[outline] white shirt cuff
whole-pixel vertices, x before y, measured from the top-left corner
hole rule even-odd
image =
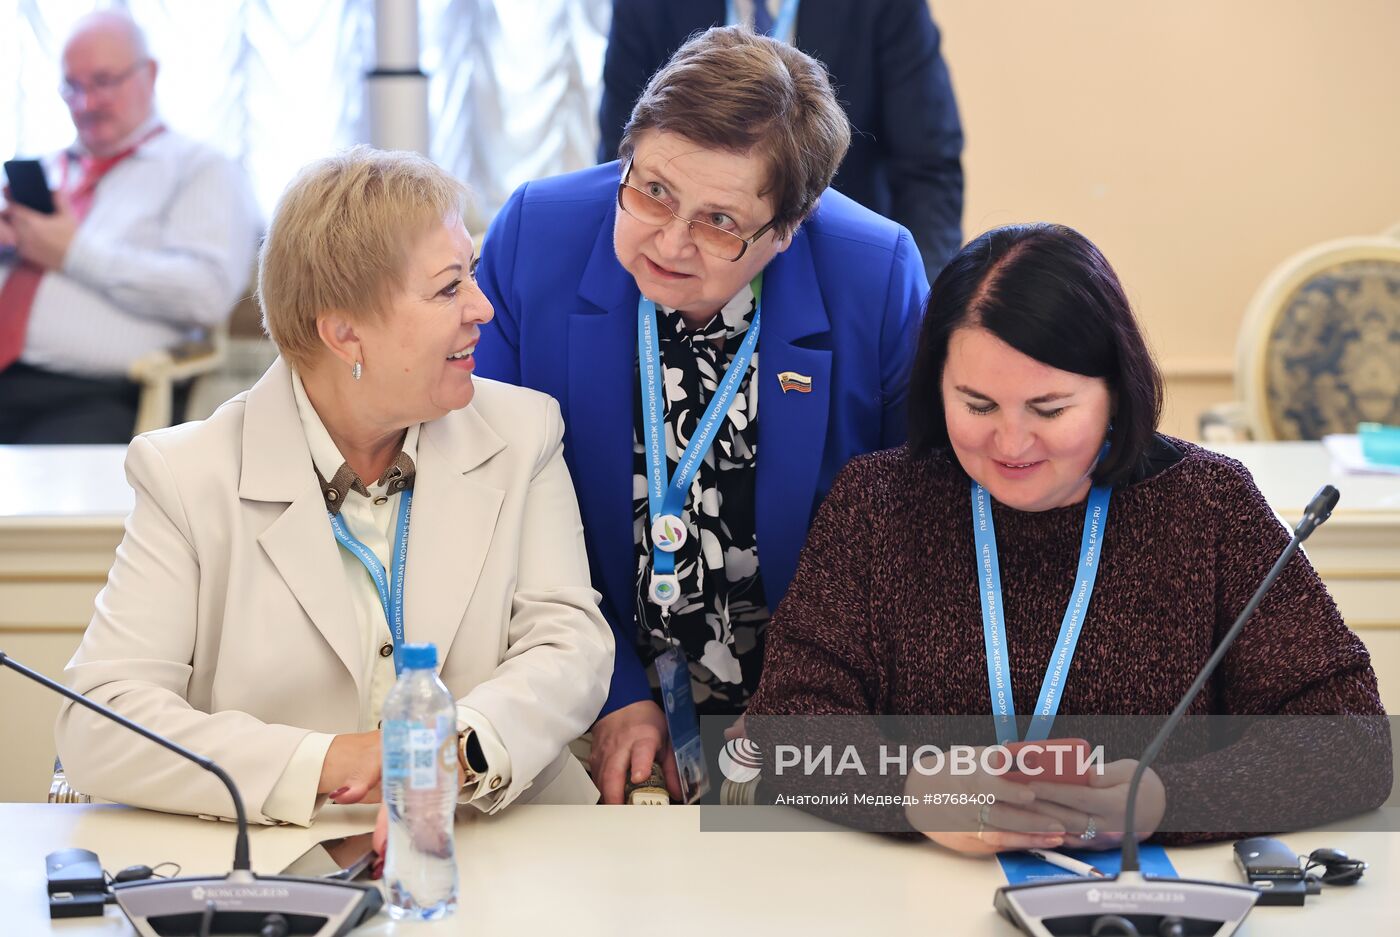
[[[335,735],[311,732],[304,737],[262,806],[262,813],[271,819],[300,826],[309,826],[324,799],[317,792],[322,766]]]
[[[472,730],[486,760],[487,770],[479,774],[477,783],[465,785],[459,793],[458,802],[471,804],[484,812],[490,812],[501,799],[510,785],[512,774],[510,757],[499,735],[486,717],[472,708],[460,704],[456,707],[459,731]]]

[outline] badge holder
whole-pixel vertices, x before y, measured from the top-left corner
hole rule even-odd
[[[688,538],[688,534],[685,525],[680,517],[672,514],[660,514],[653,523],[651,529],[653,545],[659,550],[669,553],[674,553],[680,550]]]
[[[648,591],[650,600],[660,608],[663,628],[671,645],[655,661],[665,717],[681,788],[681,803],[693,804],[709,791],[708,773],[692,690],[689,667],[684,653],[671,637],[667,623],[671,609],[681,598],[680,578],[673,572],[659,572],[653,567]],[[652,530],[655,548],[667,554],[674,554],[686,540],[686,530],[680,518],[663,514],[654,522]],[[673,561],[663,568],[673,569]]]
[[[675,553],[685,544],[688,534],[681,515],[686,493],[740,386],[756,348],[761,320],[762,273],[750,283],[756,304],[749,329],[702,416],[696,432],[679,458],[675,478],[669,477],[664,441],[664,383],[661,379],[662,357],[656,334],[657,305],[642,295],[638,301],[638,357],[648,475],[648,498],[653,556],[648,598],[661,609],[662,624],[672,645],[655,660],[667,723],[684,803],[695,803],[709,791],[709,780],[686,656],[671,639],[666,624],[670,608],[680,599],[681,587],[675,572]]]
[[[668,614],[669,608],[677,602],[680,596],[680,587],[678,575],[670,574],[660,574],[652,572],[649,590],[649,595],[652,602],[661,607],[664,616]]]
[[[709,791],[710,785],[697,713],[692,692],[689,667],[683,651],[673,644],[655,660],[662,697],[665,716],[682,793],[681,803],[694,804]]]

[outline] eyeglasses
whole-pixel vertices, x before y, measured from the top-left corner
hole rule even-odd
[[[142,58],[120,73],[112,74],[99,73],[93,76],[91,80],[85,83],[65,78],[58,89],[64,102],[71,102],[80,96],[89,98],[96,94],[107,94],[114,91],[150,61]]]
[[[681,218],[665,203],[627,182],[631,168],[630,163],[618,190],[618,207],[639,222],[661,228],[676,218],[686,224],[697,247],[711,255],[732,262],[739,261],[749,246],[775,227],[776,217],[747,238],[702,220]]]

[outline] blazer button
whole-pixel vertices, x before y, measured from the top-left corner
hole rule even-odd
[[[492,778],[489,786],[492,791],[498,789],[501,783],[501,778],[498,776]]]
[[[373,503],[376,505],[382,505],[387,503],[388,498],[384,496],[380,496],[375,498]]]
[[[392,656],[394,652],[394,649],[392,643],[386,643],[379,648],[379,653],[382,658],[388,658]]]

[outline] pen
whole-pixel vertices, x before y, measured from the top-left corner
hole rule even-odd
[[[1102,871],[1091,865],[1060,853],[1052,851],[1035,849],[1028,849],[1028,853],[1050,864],[1081,876],[1106,877]]]

